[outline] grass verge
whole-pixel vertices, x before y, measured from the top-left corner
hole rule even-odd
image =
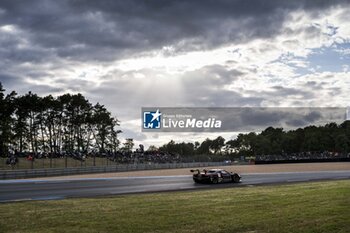
[[[71,199],[55,201],[38,201],[2,204],[0,206],[0,232],[119,232],[123,233],[134,232],[280,232],[350,232],[350,180],[307,183],[288,185],[249,187],[213,190],[120,196],[105,198],[93,198]]]

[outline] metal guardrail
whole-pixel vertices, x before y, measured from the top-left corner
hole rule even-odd
[[[60,176],[68,175],[85,174],[98,173],[119,172],[145,170],[167,169],[184,168],[204,167],[213,166],[221,166],[230,165],[223,162],[196,162],[192,163],[177,163],[155,164],[128,164],[108,166],[94,167],[82,167],[62,168],[40,169],[11,170],[0,170],[0,179],[9,179],[32,178],[37,177]]]

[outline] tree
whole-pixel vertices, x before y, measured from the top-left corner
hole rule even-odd
[[[212,139],[211,141],[208,137],[206,140],[201,143],[197,150],[198,152],[198,154],[204,154],[208,155],[212,152],[210,152],[210,147],[212,144]]]
[[[158,147],[157,147],[154,145],[150,145],[147,150],[148,151],[155,152],[153,151],[158,151]]]
[[[0,82],[0,151],[1,155],[6,155],[11,150],[16,150],[19,152],[23,152],[27,151],[36,153],[43,152],[57,153],[68,152],[85,152],[89,150],[98,149],[101,153],[107,150],[116,152],[118,148],[119,144],[118,136],[122,131],[117,128],[120,124],[118,119],[111,116],[111,114],[103,105],[97,104],[93,106],[82,94],[66,94],[56,97],[50,95],[41,97],[31,92],[18,97],[14,91],[6,96]]]
[[[134,146],[134,143],[132,138],[127,138],[123,144],[124,146],[124,150],[130,152],[131,152]]]
[[[106,149],[110,150],[115,151],[119,144],[117,136],[122,131],[116,131],[115,127],[119,126],[119,121],[111,116],[111,113],[107,111],[107,110],[104,106],[97,103],[93,109],[94,111],[92,117],[92,124],[94,128],[93,133],[96,143],[100,152],[106,151]],[[132,150],[133,144],[132,143],[132,147],[127,150]]]
[[[197,150],[200,145],[201,144],[197,141],[195,141],[194,146],[194,150]]]
[[[238,151],[239,145],[238,141],[235,138],[234,140],[230,140],[225,143],[225,150],[226,154],[233,154],[234,152]]]
[[[214,152],[214,154],[217,154],[219,151],[221,154],[221,150],[222,148],[225,144],[225,139],[223,137],[219,136],[216,139],[212,140],[210,147]]]
[[[335,151],[340,152],[341,152],[345,153],[349,151],[349,146],[348,139],[345,134],[339,134],[341,135],[337,135],[335,142]]]
[[[12,131],[14,121],[13,117],[13,113],[15,109],[14,107],[14,103],[16,94],[14,91],[9,94],[5,96],[5,89],[3,89],[3,87],[1,83],[0,84],[0,156],[7,156],[10,150],[13,151],[13,129]]]

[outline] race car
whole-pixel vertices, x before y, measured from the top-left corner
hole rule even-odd
[[[221,183],[230,182],[237,183],[241,181],[241,176],[236,173],[229,172],[225,170],[221,169],[212,169],[208,170],[204,169],[201,172],[198,168],[193,170],[189,170],[193,173],[193,178],[194,182],[199,183],[210,183],[214,184]]]

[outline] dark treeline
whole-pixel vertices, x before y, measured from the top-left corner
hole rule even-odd
[[[99,152],[110,151],[116,152],[119,142],[117,136],[121,131],[116,129],[119,123],[103,105],[98,104],[92,105],[82,94],[65,94],[55,97],[50,95],[43,97],[37,95],[30,92],[24,95],[19,96],[14,91],[6,95],[0,82],[0,155],[5,156],[15,152],[20,153],[24,152],[41,153],[84,152],[95,150]]]
[[[17,95],[14,91],[6,95],[0,82],[0,155],[5,157],[15,153],[19,154],[23,152],[32,153],[36,155],[41,153],[62,155],[68,152],[72,152],[85,155],[91,152],[95,154],[116,156],[122,153],[131,153],[134,144],[132,139],[128,139],[119,150],[118,134],[122,132],[118,130],[119,122],[104,106],[98,103],[93,105],[82,94],[65,94],[55,97],[50,95],[42,97],[30,92],[24,95]],[[194,158],[201,159],[218,160],[243,156],[284,155],[308,152],[320,153],[325,152],[350,153],[350,121],[346,121],[340,124],[332,123],[321,126],[310,126],[288,131],[278,128],[269,127],[260,133],[253,133],[239,134],[237,138],[227,141],[221,136],[214,139],[207,139],[201,142],[192,143],[188,142],[177,143],[172,141],[160,147],[150,146],[147,151],[166,153],[177,156]]]
[[[286,154],[296,154],[304,152],[322,152],[327,151],[331,152],[346,153],[350,153],[350,121],[346,121],[341,124],[330,123],[323,126],[310,126],[284,132],[283,128],[277,128],[269,127],[260,133],[255,133],[239,134],[236,139],[225,142],[224,138],[220,136],[212,140],[208,138],[202,142],[188,143],[184,142],[180,143],[176,143],[172,141],[160,147],[159,150],[173,153],[177,153],[184,156],[189,155],[198,155],[202,154],[213,155],[229,155],[233,157],[238,156],[277,155]]]
[[[232,145],[231,148],[236,149],[240,152],[245,152],[249,154],[256,155],[281,154],[286,154],[308,152],[322,152],[327,151],[331,152],[346,153],[350,152],[350,121],[346,121],[338,125],[335,123],[330,123],[323,126],[309,126],[304,128],[300,128],[295,130],[285,131],[281,128],[277,128],[269,127],[259,134],[253,133],[239,135],[236,139],[229,142]]]

